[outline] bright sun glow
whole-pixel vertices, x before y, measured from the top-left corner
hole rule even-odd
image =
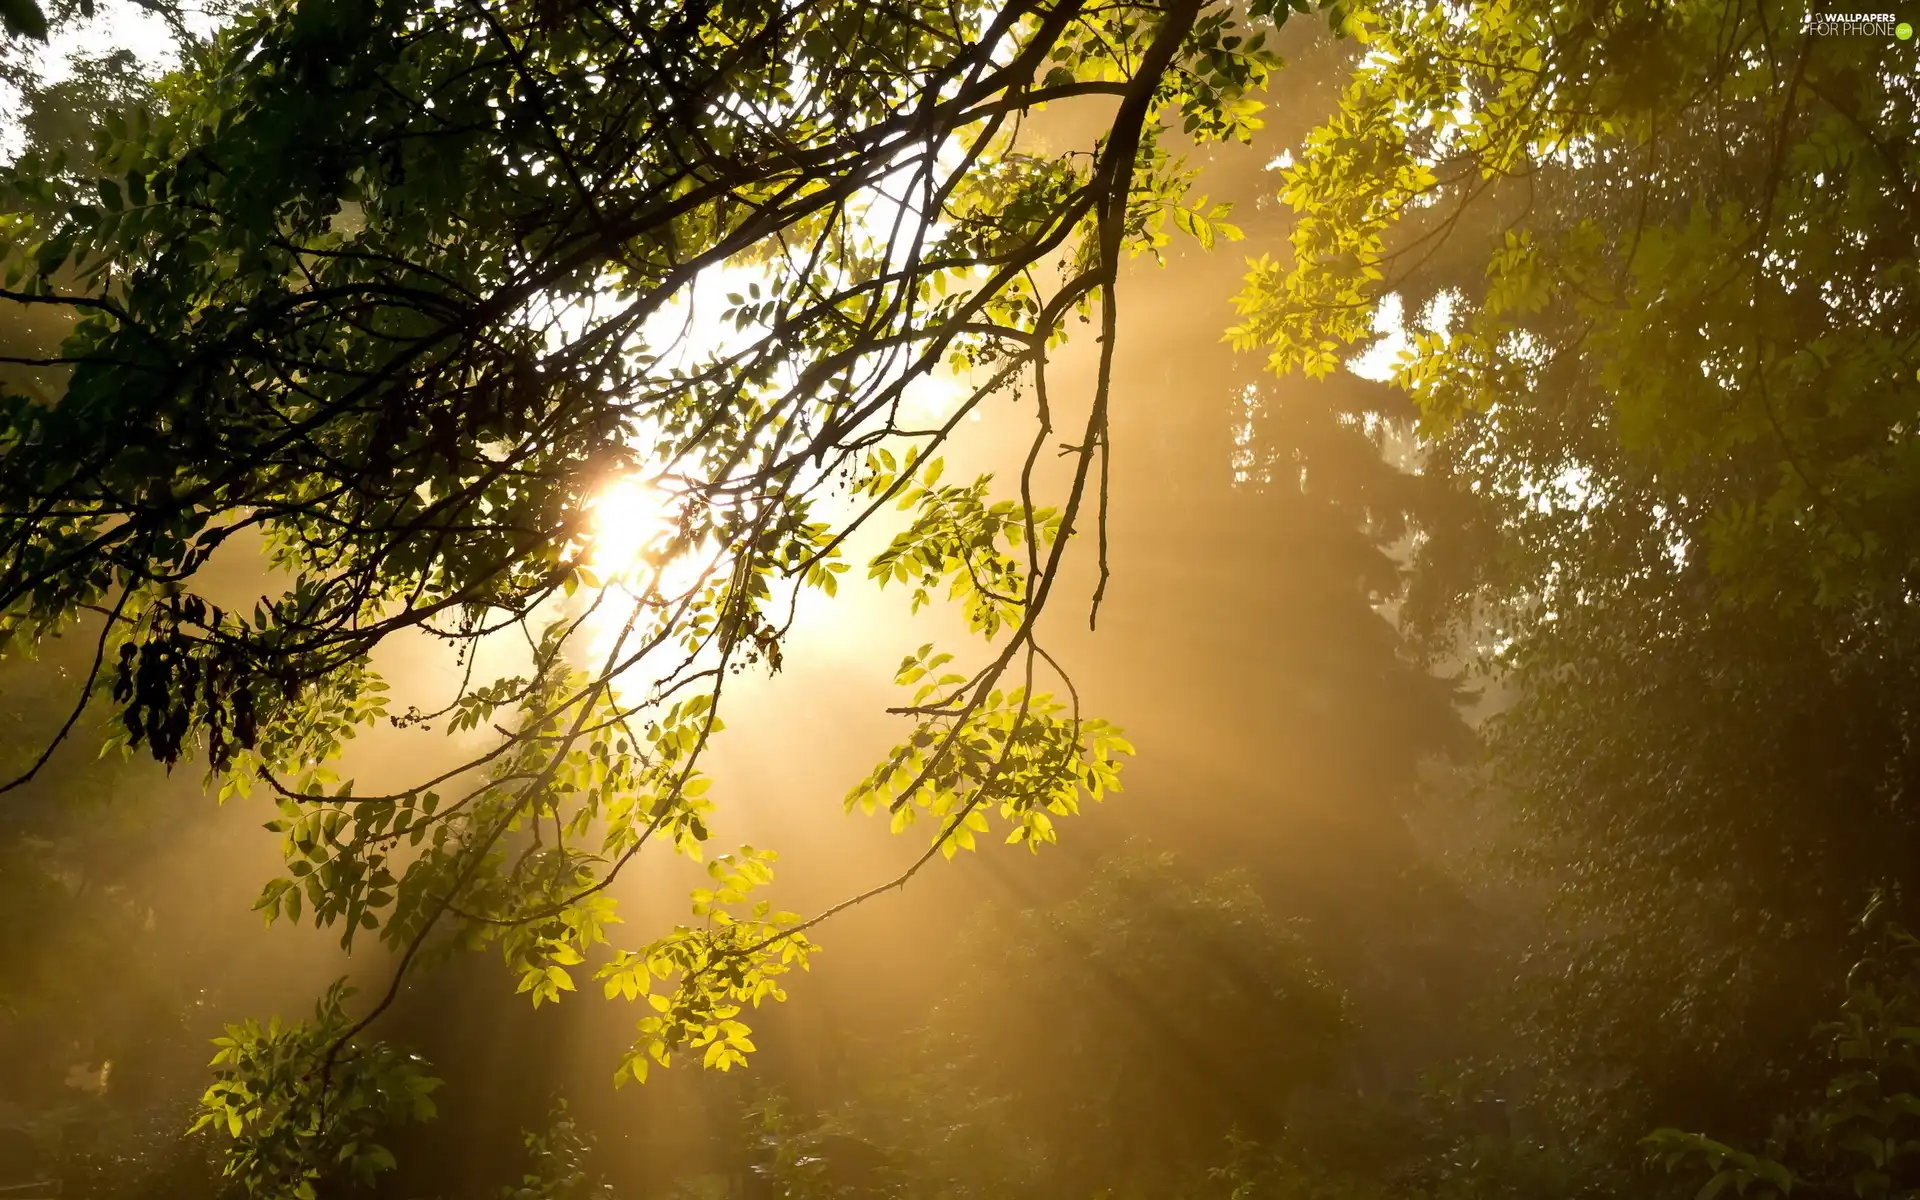
[[[607,486],[590,504],[592,533],[588,557],[590,567],[604,582],[632,582],[643,572],[659,564],[676,527],[671,497],[657,488],[636,480],[624,479]]]
[[[677,523],[675,496],[652,484],[631,477],[612,481],[587,503],[588,535],[584,562],[598,584],[625,597],[609,606],[597,606],[586,622],[586,662],[596,667],[609,665],[624,652],[616,653],[641,608],[673,592],[686,592],[698,586],[702,565],[697,554],[682,553],[667,562]]]

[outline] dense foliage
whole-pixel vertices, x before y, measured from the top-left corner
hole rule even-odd
[[[1916,692],[1912,590],[1915,409],[1913,159],[1911,47],[1893,36],[1833,35],[1802,7],[1717,2],[1658,6],[1475,4],[1464,14],[1387,4],[1356,15],[1351,28],[1372,48],[1333,121],[1312,135],[1283,177],[1283,197],[1299,214],[1288,260],[1260,260],[1248,278],[1237,339],[1269,350],[1275,368],[1325,373],[1346,345],[1373,339],[1376,303],[1396,291],[1408,326],[1392,379],[1418,406],[1420,468],[1438,493],[1424,514],[1408,615],[1434,646],[1484,653],[1509,699],[1489,725],[1492,786],[1519,820],[1523,871],[1552,885],[1555,911],[1521,962],[1524,1073],[1569,1136],[1616,1160],[1649,1122],[1677,1119],[1756,1132],[1817,1067],[1803,1035],[1837,998],[1850,924],[1873,889],[1902,881],[1913,862]]]

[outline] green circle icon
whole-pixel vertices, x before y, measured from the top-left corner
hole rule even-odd
[[[1911,40],[1914,32],[1912,24],[1905,22],[1901,22],[1895,26],[1895,34],[1898,40],[1903,41]]]

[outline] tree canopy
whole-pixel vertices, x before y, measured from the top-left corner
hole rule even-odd
[[[1492,780],[1520,822],[1526,871],[1555,891],[1561,916],[1526,958],[1542,1052],[1524,1058],[1574,1109],[1565,1126],[1617,1149],[1663,1111],[1690,1111],[1703,1122],[1753,1122],[1809,1081],[1806,1029],[1830,1010],[1853,948],[1846,933],[1875,888],[1904,878],[1913,838],[1913,509],[1916,400],[1913,86],[1909,45],[1895,35],[1829,36],[1813,7],[1720,2],[1647,6],[1482,4],[1461,12],[1389,3],[1353,17],[1370,50],[1332,120],[1311,134],[1282,175],[1282,199],[1297,215],[1287,256],[1256,259],[1243,289],[1235,338],[1283,372],[1328,373],[1351,347],[1376,341],[1380,303],[1394,293],[1406,320],[1390,378],[1416,406],[1421,473],[1429,483],[1405,618],[1437,654],[1479,655],[1507,698],[1487,729]]]
[[[118,713],[117,740],[166,763],[202,759],[228,794],[265,792],[289,869],[261,895],[262,910],[383,942],[400,956],[393,987],[359,1008],[336,989],[307,1024],[236,1027],[204,1114],[240,1139],[232,1167],[258,1189],[307,1191],[338,1160],[363,1176],[387,1164],[367,1121],[429,1112],[428,1083],[405,1058],[359,1039],[416,961],[456,947],[496,946],[534,1003],[558,999],[616,919],[607,884],[652,841],[698,859],[713,804],[700,758],[720,729],[725,680],[749,665],[776,670],[804,588],[834,593],[847,539],[878,512],[906,513],[868,574],[927,595],[941,586],[992,645],[969,667],[925,646],[900,666],[911,732],[848,802],[933,826],[931,854],[971,847],[987,831],[1036,848],[1053,839],[1052,819],[1113,788],[1125,740],[1075,702],[1037,626],[1071,536],[1099,529],[1118,265],[1177,226],[1211,235],[1222,211],[1192,199],[1159,130],[1166,114],[1197,139],[1246,137],[1272,55],[1221,6],[750,4],[692,8],[306,1],[247,12],[145,100],[105,114],[89,162],[31,153],[10,169],[4,300],[76,317],[57,347],[8,359],[23,371],[0,411],[0,635],[22,647],[85,619],[96,649],[63,737],[96,692]],[[781,995],[779,977],[807,960],[809,919],[753,902],[773,854],[748,848],[714,858],[689,923],[622,948],[594,973],[608,993],[651,1002],[621,1074],[639,1079],[680,1051],[724,1069],[753,1049],[741,1009]],[[408,630],[450,643],[472,667],[481,639],[519,636],[527,653],[518,675],[468,680],[440,711],[389,713],[372,653]],[[379,722],[499,733],[482,754],[375,796],[330,768],[356,729]],[[1032,446],[1018,480],[943,482],[938,448],[979,404],[1014,389],[1032,401]],[[1096,320],[1105,349],[1093,394],[1068,403],[1048,392],[1045,360],[1074,318]],[[611,561],[593,506],[621,487],[645,489],[664,515],[627,561]],[[263,546],[279,594],[224,607],[204,594],[209,569]],[[1073,101],[1106,113],[1083,149],[1043,151],[1023,131],[1039,108]],[[907,387],[944,364],[971,380],[966,398],[930,428],[902,413]],[[1049,504],[1036,465],[1054,437],[1067,436],[1070,467]]]

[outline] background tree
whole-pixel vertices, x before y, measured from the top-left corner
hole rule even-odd
[[[1312,965],[1296,932],[1270,914],[1245,875],[1218,875],[1199,883],[1181,877],[1169,857],[1135,855],[1107,862],[1085,890],[1065,900],[1022,910],[1001,904],[978,913],[957,953],[959,985],[927,1016],[927,1025],[854,1095],[841,1096],[831,1115],[812,1129],[782,1111],[772,1145],[790,1148],[791,1165],[769,1158],[762,1171],[784,1179],[806,1160],[817,1161],[819,1194],[949,1196],[1188,1195],[1203,1187],[1231,1129],[1272,1138],[1283,1126],[1289,1099],[1301,1086],[1325,1076],[1348,1030],[1341,996]],[[864,1184],[848,1179],[843,1160],[853,1145],[884,1148],[882,1162]],[[756,1126],[767,1129],[768,1109],[754,1109]]]
[[[1291,1092],[1324,1076],[1345,1029],[1341,998],[1309,962],[1297,935],[1268,915],[1246,878],[1221,876],[1198,885],[1181,880],[1163,858],[1109,864],[1082,895],[1049,909],[994,913],[976,929],[964,985],[929,1016],[928,1072],[908,1085],[941,1111],[953,1142],[933,1148],[947,1171],[979,1180],[959,1195],[1175,1194],[1194,1185],[1217,1156],[1224,1130],[1239,1127],[1254,1137],[1279,1130]],[[976,1161],[1019,1172],[1010,1179],[978,1179]]]
[[[1801,5],[1708,3],[1653,6],[1477,6],[1458,16],[1393,4],[1355,10],[1348,27],[1373,47],[1341,107],[1284,177],[1284,199],[1300,213],[1289,262],[1257,261],[1242,298],[1241,343],[1270,349],[1275,368],[1327,373],[1345,346],[1373,338],[1377,302],[1397,289],[1411,318],[1393,379],[1418,404],[1421,469],[1451,499],[1425,514],[1411,615],[1438,651],[1462,640],[1488,654],[1512,701],[1489,726],[1497,793],[1521,822],[1524,871],[1554,888],[1554,915],[1524,960],[1530,1045],[1513,1056],[1525,1076],[1564,1105],[1556,1128],[1615,1163],[1647,1124],[1670,1120],[1757,1133],[1815,1067],[1802,1034],[1837,998],[1847,927],[1872,888],[1910,875],[1913,684],[1910,521],[1914,416],[1912,156],[1909,49],[1894,37],[1823,37]]]

